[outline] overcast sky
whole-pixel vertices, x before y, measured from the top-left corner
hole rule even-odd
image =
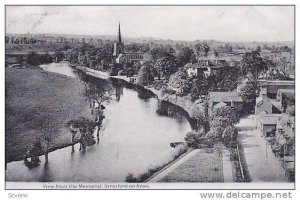
[[[172,7],[160,6],[76,6],[61,6],[57,7],[51,6],[6,6],[6,33],[47,33],[70,34],[103,35],[117,35],[118,23],[121,20],[121,27],[122,35],[126,37],[150,37],[166,39],[181,40],[212,39],[224,41],[294,41],[294,7],[290,6],[176,6]]]

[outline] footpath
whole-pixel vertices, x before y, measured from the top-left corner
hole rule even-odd
[[[237,126],[240,131],[239,132],[238,138],[243,149],[243,154],[246,166],[248,167],[249,174],[250,176],[251,182],[286,182],[286,178],[285,175],[284,170],[278,158],[274,154],[270,146],[260,132],[256,127],[253,114],[247,118],[241,119],[239,124]],[[245,130],[242,129],[245,127]]]

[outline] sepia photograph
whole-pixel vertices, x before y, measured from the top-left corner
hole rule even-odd
[[[295,5],[101,5],[5,5],[5,189],[12,189],[143,189],[217,189],[222,188],[241,189],[295,189]]]

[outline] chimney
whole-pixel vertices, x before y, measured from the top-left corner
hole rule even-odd
[[[266,86],[262,86],[261,89],[260,94],[264,100],[265,99],[267,98],[267,87]]]

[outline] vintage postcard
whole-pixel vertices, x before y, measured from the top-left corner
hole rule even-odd
[[[295,5],[233,5],[229,6],[219,5],[122,5],[5,5],[5,189],[229,189],[294,189],[295,174]]]

